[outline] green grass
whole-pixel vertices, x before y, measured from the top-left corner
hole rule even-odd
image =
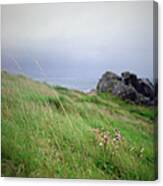
[[[131,104],[109,94],[88,95],[78,91],[67,89],[63,87],[53,87],[46,84],[33,81],[25,77],[11,75],[2,71],[2,123],[1,127],[2,149],[2,159],[1,163],[2,169],[2,176],[33,177],[71,178],[106,179],[121,179],[144,180],[152,180],[156,179],[156,156],[154,147],[155,143],[154,136],[154,129],[155,125],[154,121],[156,114],[152,108]],[[97,128],[104,132],[110,132],[110,142],[105,146],[100,146],[95,134],[92,130]],[[116,144],[112,143],[115,133],[115,128],[119,129],[123,139]]]

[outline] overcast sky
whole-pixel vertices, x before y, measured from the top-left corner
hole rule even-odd
[[[11,64],[12,58],[17,59],[26,72],[37,76],[41,75],[37,67],[33,64],[32,60],[35,59],[39,60],[46,73],[50,77],[60,76],[65,77],[81,77],[85,78],[89,77],[98,78],[108,69],[117,73],[128,70],[137,74],[138,76],[152,78],[153,76],[153,2],[131,2],[127,2],[73,3],[36,4],[6,5],[2,5],[2,68],[6,68],[12,71],[16,67]]]

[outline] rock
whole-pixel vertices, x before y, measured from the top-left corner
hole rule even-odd
[[[154,87],[150,81],[148,80],[150,79],[139,79],[138,81],[137,90],[138,92],[145,96],[150,98],[152,100],[154,97]]]
[[[112,72],[109,71],[105,73],[99,81],[97,85],[97,91],[102,92],[109,92],[109,91],[111,92],[115,84],[117,84],[121,79],[119,76]]]
[[[138,84],[138,80],[136,75],[129,72],[124,72],[120,75],[122,75],[122,79],[126,85],[131,85],[135,88],[136,88]]]
[[[104,73],[98,83],[96,88],[97,92],[111,92],[113,95],[118,96],[123,99],[125,100],[129,100],[137,104],[149,105],[153,105],[154,103],[155,92],[155,88],[151,82],[147,79],[138,79],[136,75],[132,73],[128,72],[123,72],[121,75],[121,77],[114,73],[109,71],[105,72],[107,73]]]
[[[150,81],[148,80],[150,79],[138,79],[136,75],[132,73],[128,72],[124,72],[120,75],[122,75],[122,79],[126,85],[132,85],[137,91],[138,92],[141,94],[142,94],[146,97],[148,97],[152,100],[154,96],[154,87]]]
[[[125,100],[130,100],[136,102],[137,98],[137,93],[134,87],[125,85],[124,83],[120,81],[121,82],[119,82],[113,86],[112,93],[112,94],[120,97]]]
[[[149,97],[146,97],[139,93],[137,95],[137,101],[134,103],[141,104],[149,106],[153,105],[154,103],[155,102],[151,101]]]
[[[154,85],[154,104],[157,105],[158,105],[158,79],[156,79]]]

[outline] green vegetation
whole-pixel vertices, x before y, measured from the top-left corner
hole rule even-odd
[[[154,120],[155,116],[154,109],[136,105],[125,102],[116,97],[107,94],[91,95],[76,91],[60,87],[52,87],[46,84],[33,81],[25,77],[11,75],[6,72],[2,72],[2,123],[1,127],[2,133],[2,176],[33,177],[73,178],[106,179],[122,179],[145,180],[154,180],[156,177],[156,159],[154,147],[155,143],[154,136]],[[116,130],[120,130],[120,139],[116,141]],[[102,141],[105,133],[107,134],[106,141]]]

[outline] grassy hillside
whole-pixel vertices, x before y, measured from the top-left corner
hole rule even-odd
[[[106,94],[90,95],[60,87],[52,87],[46,84],[35,82],[23,76],[14,76],[2,71],[2,123],[1,127],[2,149],[2,176],[33,177],[73,178],[108,179],[130,179],[151,180],[155,180],[155,163],[154,140],[154,120],[155,114],[153,109],[141,106],[137,106],[123,101],[116,97]],[[117,139],[117,130],[120,137],[121,138]]]

